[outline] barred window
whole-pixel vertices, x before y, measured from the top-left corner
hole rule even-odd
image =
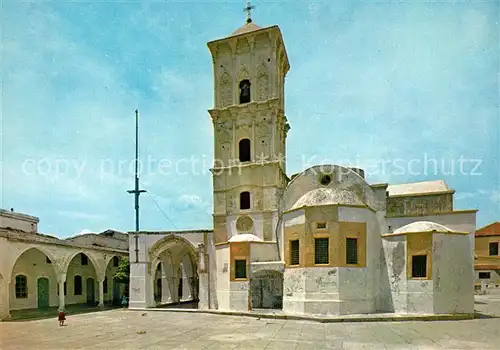
[[[23,275],[17,275],[16,278],[15,286],[16,298],[26,298],[28,297],[27,286],[27,277]]]
[[[416,256],[412,256],[412,277],[415,278],[425,278],[427,275],[427,255],[414,255]]]
[[[316,239],[315,240],[315,264],[328,264],[329,262],[329,239],[327,238],[318,238]]]
[[[358,262],[357,242],[357,238],[346,238],[346,264],[357,264]]]
[[[247,277],[246,274],[246,260],[235,260],[235,279],[244,279]]]
[[[290,241],[290,265],[299,265],[299,244],[299,240],[292,240],[294,241]]]
[[[498,256],[499,254],[499,243],[497,242],[493,242],[489,243],[489,255],[492,256]]]
[[[479,272],[479,279],[490,279],[490,272]]]

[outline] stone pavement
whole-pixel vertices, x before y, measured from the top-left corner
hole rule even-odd
[[[399,322],[390,322],[320,323],[307,321],[256,319],[257,318],[176,312],[147,312],[123,310],[116,310],[69,316],[65,327],[59,327],[56,318],[34,321],[12,322],[0,322],[0,349],[165,349],[310,349],[500,349],[500,319],[493,316],[500,316],[500,297],[486,296],[475,297],[478,311],[490,316],[473,320],[422,322],[417,321]]]

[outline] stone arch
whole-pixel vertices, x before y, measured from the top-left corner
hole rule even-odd
[[[105,268],[92,253],[84,250],[76,250],[66,256],[63,266],[65,269],[68,293],[66,297],[66,304],[87,304],[92,305],[96,303],[99,295],[100,281],[104,280],[105,272]],[[79,254],[84,254],[87,258],[87,264],[83,265],[77,262],[73,265],[72,263]],[[81,293],[77,294],[74,293],[76,284],[75,276],[80,276],[82,289]]]
[[[72,253],[66,257],[62,266],[61,267],[64,272],[67,273],[69,266],[71,262],[77,255],[81,253],[86,255],[92,263],[93,266],[95,270],[96,276],[99,280],[102,276],[101,266],[98,261],[96,257],[89,253],[82,250],[78,250],[78,251]]]
[[[191,297],[191,300],[197,300],[198,292],[198,284],[194,289],[193,278],[197,283],[198,275],[198,258],[196,250],[192,244],[186,239],[173,234],[170,234],[158,241],[151,247],[149,252],[151,264],[150,269],[150,280],[152,301],[154,298],[154,292],[158,277],[156,271],[159,262],[162,262],[162,287],[161,285],[162,294],[161,301],[157,301],[157,304],[166,304],[180,302],[180,290],[183,289],[183,296]],[[179,286],[183,283],[183,287]]]
[[[15,257],[12,262],[9,269],[7,271],[8,275],[6,277],[9,281],[11,278],[12,272],[17,262],[22,255],[28,251],[32,249],[38,250],[39,251],[44,254],[47,258],[49,258],[55,271],[56,275],[61,272],[63,272],[64,271],[59,271],[59,259],[56,259],[55,255],[50,252],[50,251],[45,249],[43,246],[34,245],[30,245],[28,246],[23,248]]]
[[[28,245],[16,254],[16,258],[8,271],[10,284],[8,286],[10,290],[9,297],[9,307],[13,310],[33,308],[53,306],[57,305],[57,290],[58,270],[56,267],[56,262],[55,255],[49,251],[37,245]],[[16,296],[16,284],[17,276],[24,276],[26,289],[27,292],[25,296]],[[42,278],[44,283],[39,287],[39,282]]]
[[[103,303],[106,304],[120,305],[120,299],[123,294],[127,292],[125,288],[125,284],[117,282],[115,278],[115,274],[118,267],[115,267],[113,263],[115,257],[119,259],[119,263],[124,257],[118,254],[109,254],[111,255],[106,255],[104,259],[103,272],[102,276],[96,275],[98,279],[99,286],[103,288]],[[101,278],[102,280],[102,286],[101,283]],[[106,287],[103,285],[106,284]]]
[[[193,256],[197,257],[196,250],[192,243],[188,240],[183,237],[180,237],[174,234],[168,234],[167,236],[157,241],[153,245],[149,250],[150,257],[150,261],[154,261],[158,259],[159,255],[165,250],[167,250],[169,246],[173,243],[178,243],[185,244],[188,249],[192,252]]]

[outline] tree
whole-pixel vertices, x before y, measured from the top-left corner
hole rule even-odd
[[[119,264],[115,273],[113,277],[117,282],[122,283],[127,285],[127,291],[130,277],[130,269],[129,258],[127,257],[122,257],[119,262]]]

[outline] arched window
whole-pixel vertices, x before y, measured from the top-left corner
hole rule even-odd
[[[244,103],[248,103],[251,101],[250,90],[250,81],[247,79],[240,81],[239,87],[240,91],[240,97],[239,95],[240,104]]]
[[[239,159],[242,163],[243,162],[251,161],[251,147],[250,140],[248,139],[241,139],[239,143]]]
[[[82,266],[87,265],[88,265],[88,258],[84,253],[80,253],[81,260],[81,264]]]
[[[240,193],[240,209],[250,209],[250,192],[246,191]]]
[[[15,284],[15,288],[16,298],[26,298],[28,297],[27,284],[27,277],[23,275],[17,275],[16,277]]]
[[[74,278],[74,295],[82,295],[82,277],[78,275],[75,275]]]

